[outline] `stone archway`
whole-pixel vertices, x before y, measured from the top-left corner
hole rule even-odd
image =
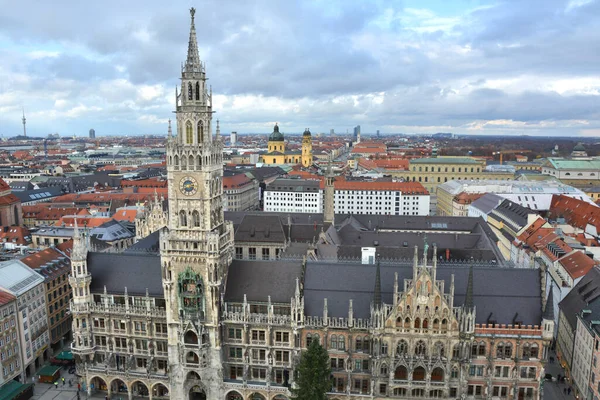
[[[116,378],[111,381],[110,386],[110,391],[112,394],[123,393],[127,394],[128,392],[128,387],[122,379]]]
[[[146,384],[140,381],[134,381],[131,385],[133,396],[138,397],[149,397],[149,390]]]
[[[255,392],[250,395],[247,400],[266,400],[266,397],[263,395],[259,393]]]
[[[152,388],[152,396],[154,399],[159,398],[168,398],[169,396],[169,391],[167,387],[164,384],[160,383],[156,383]]]
[[[108,386],[105,380],[97,376],[94,376],[89,380],[88,385],[90,392],[93,393],[97,391],[103,392],[107,392],[108,390]]]
[[[197,385],[195,385],[190,388],[189,393],[189,400],[207,400],[207,398],[206,394],[204,390],[201,386]]]
[[[238,392],[234,390],[228,392],[225,397],[226,400],[244,400],[242,395]]]
[[[275,395],[272,399],[273,400],[289,400],[287,396],[280,394]]]

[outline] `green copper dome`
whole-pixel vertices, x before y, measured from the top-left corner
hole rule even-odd
[[[284,141],[284,137],[282,133],[279,132],[279,128],[277,124],[275,124],[274,129],[272,133],[269,137],[269,141]]]

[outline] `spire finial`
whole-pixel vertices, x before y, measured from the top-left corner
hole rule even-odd
[[[542,318],[551,321],[555,320],[554,319],[554,312],[553,295],[553,291],[552,286],[551,284],[549,294],[548,294]]]
[[[201,72],[201,64],[198,51],[198,46],[197,42],[195,26],[194,22],[195,8],[190,9],[191,18],[190,37],[189,36],[188,52],[187,59],[185,65],[185,72]]]
[[[168,137],[171,138],[172,136],[172,132],[171,119],[169,119],[168,122]]]

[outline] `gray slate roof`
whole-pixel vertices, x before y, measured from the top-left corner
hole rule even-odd
[[[598,302],[600,297],[600,268],[596,266],[589,271],[575,286],[559,304],[559,309],[565,316],[573,331],[576,329],[576,315],[583,309],[588,307],[593,302]]]
[[[471,203],[470,207],[473,207],[479,210],[484,214],[488,214],[500,204],[503,200],[503,198],[493,193],[488,193],[476,200]]]
[[[489,320],[502,324],[510,324],[514,321],[524,324],[540,324],[542,317],[539,271],[531,269],[476,267],[473,272],[474,284],[474,303],[476,307],[476,323],[485,323]],[[370,318],[370,306],[373,299],[376,269],[374,265],[334,263],[316,263],[308,262],[304,284],[305,311],[308,316],[322,316],[324,299],[328,298],[328,314],[333,317],[347,317],[349,300],[353,299],[353,309],[355,318]],[[454,306],[461,306],[465,299],[469,269],[467,264],[460,266],[438,266],[437,280],[445,280],[445,291],[449,291],[451,275],[455,274],[455,295]],[[404,279],[412,279],[412,266],[404,266],[387,265],[381,263],[381,284],[383,303],[392,304],[394,273],[398,272],[400,288]]]
[[[144,255],[140,254],[112,253],[98,253],[90,252],[87,259],[89,271],[93,277],[90,289],[92,293],[103,293],[105,285],[109,294],[123,294],[126,286],[130,295],[144,296],[147,288],[150,296],[155,297],[164,297],[161,277],[160,256],[152,254]]]
[[[270,295],[273,303],[289,303],[295,292],[296,278],[301,278],[302,268],[302,261],[256,261],[234,260],[230,266],[227,281],[225,296],[225,301],[232,302],[242,302],[246,293],[247,301],[262,302],[267,302]]]

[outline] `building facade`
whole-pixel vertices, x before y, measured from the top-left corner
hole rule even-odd
[[[548,211],[551,207],[553,195],[563,195],[591,203],[593,200],[581,190],[555,181],[533,181],[467,180],[445,182],[437,187],[437,211],[438,215],[458,216],[462,211],[468,212],[468,207],[460,206],[470,199],[477,200],[473,196],[482,195],[488,193],[492,193],[525,207],[538,211]]]
[[[255,178],[247,176],[246,174],[241,173],[231,176],[225,176],[223,179],[224,203],[224,211],[242,211],[257,210],[259,207],[259,183]]]
[[[295,179],[286,179],[280,178],[267,185],[264,195],[264,211],[269,212],[317,213],[323,213],[323,190],[321,187],[321,182],[317,180]]]
[[[16,297],[17,301],[17,323],[19,331],[21,347],[21,363],[22,369],[21,378],[23,383],[48,357],[48,350],[50,339],[46,306],[44,279],[41,275],[32,270],[20,261],[7,261],[0,264],[0,288]]]
[[[18,320],[17,313],[17,304],[16,297],[4,291],[0,291],[0,368],[0,387],[6,383],[20,376],[22,370],[21,365],[21,347],[19,331],[17,324]]]
[[[260,156],[260,162],[267,164],[300,164],[305,167],[311,166],[313,161],[312,148],[312,136],[308,128],[305,130],[302,137],[302,146],[301,151],[291,150],[286,150],[286,145],[283,133],[279,131],[279,126],[275,124],[274,129],[270,136],[269,135],[267,153]]]
[[[226,221],[223,209],[223,149],[218,128],[214,139],[211,134],[212,96],[207,90],[205,65],[199,60],[193,8],[188,55],[182,71],[182,89],[176,98],[177,130],[167,141],[167,165],[169,206],[167,226],[120,253],[90,253],[90,237],[75,229],[69,281],[73,291],[73,353],[89,394],[96,391],[125,395],[198,400],[290,400],[301,352],[315,339],[329,352],[334,379],[328,397],[337,400],[356,398],[476,398],[539,399],[543,365],[552,336],[551,301],[544,309],[538,271],[458,262],[438,266],[437,248],[430,249],[425,239],[422,258],[415,247],[413,258],[364,264],[349,261],[325,262],[294,257],[278,260],[269,253],[234,261],[234,225],[247,225],[247,245],[259,235],[267,245],[298,238],[307,254],[326,247],[315,244],[320,237],[351,239],[342,229],[353,230],[361,241],[354,245],[374,244],[371,222],[394,235],[393,217],[348,217],[342,227],[302,216],[303,223],[294,224],[290,214],[284,229],[280,214],[268,223],[262,214],[241,221]],[[439,230],[447,234],[449,225],[421,216],[418,222],[426,231]],[[407,231],[414,232],[416,217],[400,217]],[[334,221],[330,207],[324,219]],[[399,248],[395,236],[394,243],[380,246]],[[332,192],[333,181],[328,179],[325,186]],[[270,229],[272,223],[281,225],[279,230]]]
[[[71,287],[68,282],[68,277],[71,270],[69,257],[57,248],[48,248],[26,257],[20,260],[26,265],[44,277],[47,319],[50,336],[50,345],[53,350],[60,350],[70,337],[72,321],[69,309],[72,293]]]

